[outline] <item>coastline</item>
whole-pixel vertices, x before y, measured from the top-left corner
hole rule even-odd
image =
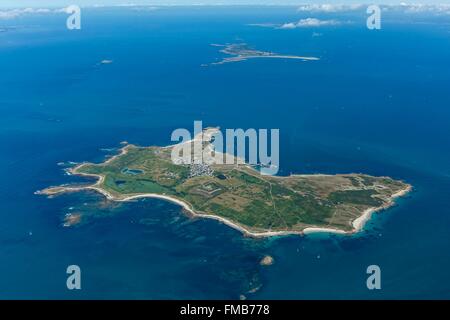
[[[412,189],[412,185],[408,185],[405,189],[401,190],[390,197],[389,202],[379,207],[372,207],[364,210],[360,216],[351,222],[353,229],[349,231],[333,228],[311,226],[298,231],[292,230],[283,230],[273,231],[269,230],[263,231],[254,231],[230,220],[216,215],[199,213],[194,210],[190,204],[173,196],[164,195],[164,194],[147,193],[128,195],[121,197],[115,196],[100,186],[104,180],[104,176],[96,174],[89,174],[76,171],[87,163],[81,163],[67,171],[71,174],[81,176],[94,177],[98,179],[94,184],[80,187],[72,187],[64,186],[47,188],[43,190],[34,192],[37,194],[42,194],[50,196],[68,192],[78,192],[86,190],[92,190],[101,194],[111,201],[124,202],[144,198],[153,198],[165,200],[179,205],[193,217],[198,218],[212,219],[220,222],[234,229],[239,231],[246,236],[257,238],[263,238],[276,236],[305,235],[319,233],[326,233],[344,235],[352,235],[363,230],[365,225],[371,218],[373,213],[387,209],[395,204],[395,199],[402,197],[409,193]],[[127,153],[129,147],[134,146],[129,144],[121,148],[118,154],[106,160],[104,163],[108,163],[118,157]]]
[[[413,189],[411,185],[408,185],[405,189],[401,190],[390,197],[390,201],[386,204],[380,207],[369,208],[364,211],[362,215],[354,220],[353,219],[352,225],[355,231],[355,232],[359,232],[363,230],[365,225],[371,218],[373,214],[374,213],[387,209],[391,207],[395,204],[395,199],[402,197],[409,193]]]

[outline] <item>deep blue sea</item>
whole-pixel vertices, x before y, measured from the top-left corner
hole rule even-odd
[[[66,30],[66,14],[35,14],[0,21],[0,86],[0,298],[56,299],[238,299],[243,294],[249,299],[385,299],[450,298],[450,18],[419,14],[385,13],[381,31],[369,31],[365,25],[366,13],[314,14],[317,18],[347,21],[343,25],[283,30],[249,24],[293,22],[312,14],[297,12],[295,7],[168,7],[155,10],[138,10],[134,8],[111,8],[83,9],[81,30]],[[202,120],[204,125],[225,128],[280,128],[280,173],[365,173],[403,179],[414,186],[414,191],[394,207],[374,216],[364,232],[356,236],[310,235],[254,240],[215,221],[189,219],[176,205],[153,199],[121,204],[111,203],[95,193],[68,194],[50,199],[33,193],[46,187],[85,180],[65,175],[61,162],[102,161],[123,141],[143,145],[169,145],[172,129],[193,128],[193,120]],[[321,57],[320,61],[261,59],[203,67],[224,57],[211,43],[230,43],[243,41],[261,50],[289,54]],[[66,288],[66,268],[73,263],[82,269],[82,289],[71,291]],[[373,264],[381,266],[382,289],[371,291],[366,288],[366,267]],[[65,213],[82,213],[82,223],[75,227],[62,227]],[[260,259],[268,253],[276,262],[267,268],[259,265]],[[105,59],[113,60],[112,64],[98,64]]]

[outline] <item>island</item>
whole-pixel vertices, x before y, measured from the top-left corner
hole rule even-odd
[[[269,255],[265,255],[263,259],[261,259],[260,264],[262,266],[269,266],[273,264],[274,262],[274,260],[272,256]]]
[[[210,65],[217,65],[234,62],[244,61],[249,59],[262,58],[291,59],[295,59],[305,61],[316,61],[321,59],[314,57],[300,56],[292,55],[280,54],[272,52],[256,50],[251,48],[248,44],[244,43],[234,43],[232,44],[211,44],[211,46],[223,48],[220,51],[220,52],[230,56],[225,58],[220,61],[212,63]],[[207,64],[202,65],[207,67]]]
[[[70,227],[76,225],[80,223],[82,219],[82,215],[79,213],[67,213],[64,217],[64,221],[63,226],[66,227]]]
[[[101,163],[82,163],[69,169],[70,174],[96,178],[97,182],[86,185],[68,185],[49,187],[36,193],[51,196],[67,192],[93,190],[102,194],[112,201],[126,201],[142,198],[157,198],[179,204],[190,217],[215,219],[252,237],[264,237],[296,234],[301,235],[316,232],[324,232],[344,234],[353,234],[361,230],[372,213],[385,209],[393,205],[395,199],[408,193],[413,187],[408,183],[388,177],[378,177],[357,173],[328,175],[324,174],[311,174],[280,176],[262,175],[256,166],[245,163],[234,164],[174,163],[171,157],[171,150],[179,144],[162,147],[158,146],[143,147],[125,143],[118,154]],[[207,147],[212,144],[212,134],[220,128],[206,128],[202,140]],[[194,143],[192,140],[183,143]]]

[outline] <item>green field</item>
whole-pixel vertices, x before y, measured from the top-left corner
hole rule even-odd
[[[328,227],[348,231],[352,230],[352,221],[361,215],[364,210],[371,207],[380,207],[388,204],[392,195],[406,188],[408,184],[385,177],[374,177],[361,174],[333,175],[309,175],[282,177],[261,175],[258,171],[246,165],[210,165],[215,173],[208,175],[190,176],[191,165],[175,165],[170,158],[170,148],[150,147],[139,147],[128,145],[124,154],[102,164],[85,164],[76,168],[74,174],[94,174],[103,177],[99,187],[119,199],[134,195],[151,193],[172,196],[189,204],[195,212],[220,216],[254,231],[300,231],[307,227]]]

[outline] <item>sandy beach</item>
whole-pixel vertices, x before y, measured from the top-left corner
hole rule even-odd
[[[412,190],[412,186],[409,185],[408,187],[403,190],[402,190],[391,196],[389,203],[380,207],[374,208],[369,208],[364,211],[363,214],[352,222],[353,227],[356,233],[357,232],[362,231],[365,225],[370,219],[373,213],[383,210],[387,209],[395,204],[395,199],[404,196]]]

